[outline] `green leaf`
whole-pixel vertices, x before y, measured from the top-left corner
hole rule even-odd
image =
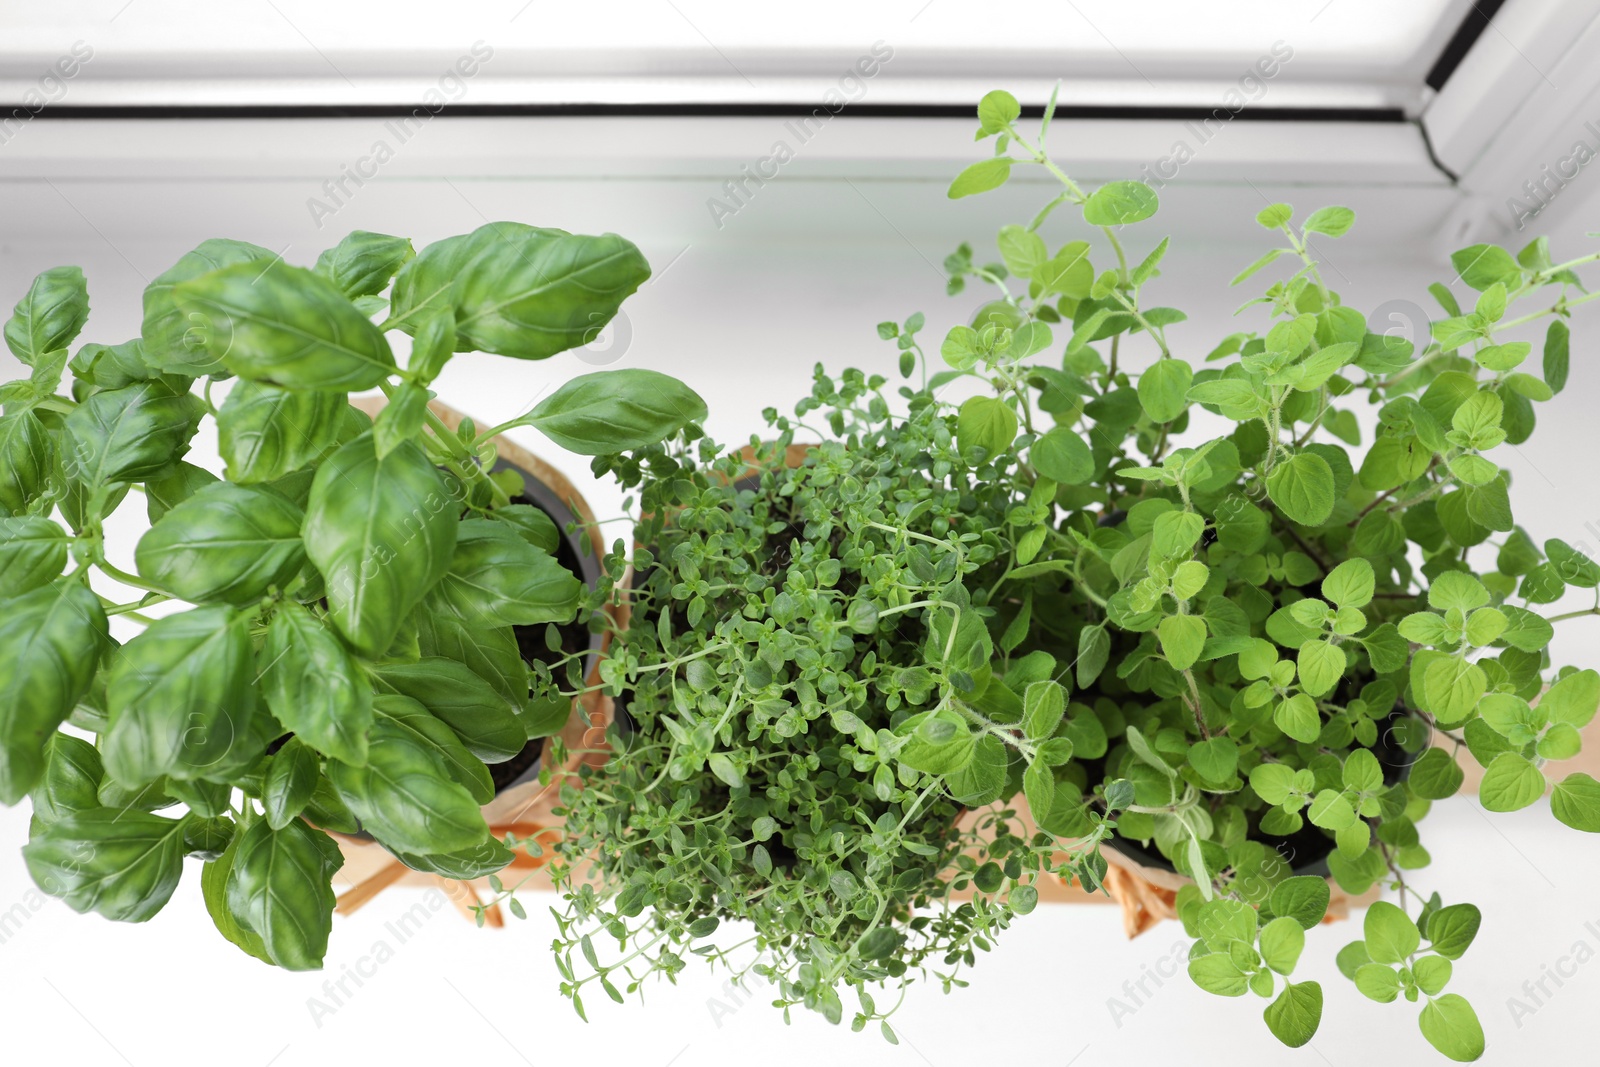
[[[1430,955],[1419,958],[1413,966],[1413,974],[1421,991],[1428,996],[1437,996],[1443,989],[1452,975],[1453,966],[1449,960],[1437,955]]]
[[[220,453],[227,464],[228,480],[242,484],[270,482],[308,466],[337,444],[347,405],[343,392],[289,389],[259,382],[239,381],[232,387],[217,416]]]
[[[1311,876],[1293,876],[1274,886],[1269,900],[1272,912],[1276,915],[1293,919],[1304,929],[1309,930],[1319,924],[1325,914],[1331,898],[1331,892],[1326,879]],[[1251,783],[1254,787],[1254,774]]]
[[[999,231],[997,241],[999,249],[1007,267],[1015,275],[1022,278],[1029,278],[1036,268],[1049,259],[1049,254],[1043,239],[1033,231],[1017,225],[1005,225]],[[897,325],[891,322],[884,325],[898,331]],[[890,338],[896,333],[889,333]]]
[[[373,725],[366,766],[355,767],[336,761],[327,765],[326,772],[337,793],[368,831],[387,847],[408,853],[424,854],[448,853],[478,846],[490,832],[477,803],[465,787],[452,779],[440,751],[388,716],[379,716]]]
[[[1316,740],[1321,731],[1321,720],[1314,700],[1303,692],[1281,701],[1274,710],[1273,719],[1278,728],[1294,740],[1309,744]]]
[[[1331,789],[1325,789],[1316,794],[1309,808],[1308,815],[1313,824],[1322,828],[1338,831],[1356,822],[1357,816],[1349,801],[1341,792]]]
[[[292,388],[342,391],[374,388],[397,369],[384,334],[326,279],[310,271],[274,261],[264,267],[254,262],[240,263],[178,284],[172,292],[179,308],[193,317],[192,336],[211,359],[243,378]]]
[[[1029,459],[1038,474],[1062,485],[1078,485],[1087,482],[1094,474],[1095,462],[1089,447],[1074,430],[1058,425],[1044,434],[1034,442],[1029,452]]]
[[[469,751],[486,763],[503,762],[523,751],[528,736],[517,715],[519,707],[463,664],[451,659],[428,657],[413,663],[386,664],[377,668],[374,677],[380,686],[415,700],[452,729]]]
[[[140,786],[164,775],[182,779],[205,777],[252,743],[251,728],[256,696],[249,615],[226,605],[210,605],[159,618],[124,646],[111,667],[107,685],[108,730],[101,739],[107,773],[124,787]]]
[[[962,170],[952,182],[947,191],[947,197],[952,200],[992,190],[1004,184],[1009,179],[1012,160],[1004,156],[984,160],[971,164]]]
[[[1568,724],[1579,729],[1587,726],[1600,706],[1600,674],[1591,668],[1563,676],[1541,696],[1539,706],[1551,722]]]
[[[145,922],[166,905],[181,878],[183,853],[181,822],[138,811],[101,808],[71,814],[48,824],[22,849],[24,860],[37,886],[81,913],[93,911],[115,921]]]
[[[1269,1029],[1285,1045],[1296,1048],[1305,1045],[1315,1034],[1320,1022],[1324,997],[1320,985],[1312,980],[1304,983],[1287,983],[1277,999],[1264,1010],[1264,1017]]]
[[[1206,626],[1203,618],[1192,615],[1174,615],[1163,618],[1158,628],[1158,636],[1163,654],[1174,669],[1180,671],[1190,669],[1198,659],[1206,639]]]
[[[102,652],[110,645],[108,624],[98,597],[83,582],[61,578],[7,601],[0,617],[0,691],[6,695],[0,702],[0,803],[15,804],[38,783],[45,769],[46,744],[88,690],[96,674]]]
[[[201,877],[203,899],[207,910],[218,930],[226,939],[248,954],[269,964],[273,963],[260,937],[240,925],[227,903],[227,885],[243,833],[236,830],[220,856],[204,865]]]
[[[1335,238],[1343,236],[1353,225],[1355,214],[1350,208],[1338,206],[1332,206],[1319,209],[1313,212],[1302,226],[1302,230],[1307,233],[1320,233]]]
[[[1299,649],[1297,666],[1300,682],[1307,696],[1320,697],[1330,692],[1343,676],[1347,661],[1343,648],[1321,639],[1305,642]]]
[[[492,778],[485,765],[470,752],[450,728],[412,698],[391,694],[378,694],[374,699],[375,726],[400,729],[417,744],[437,756],[452,779],[465,788],[478,804],[487,804],[494,798],[495,790]]]
[[[1263,227],[1269,229],[1277,229],[1289,221],[1292,216],[1292,206],[1282,203],[1275,203],[1257,213],[1256,220]]]
[[[223,239],[208,239],[184,256],[171,268],[155,278],[145,290],[143,300],[142,344],[146,360],[161,370],[193,377],[220,372],[223,366],[204,348],[203,333],[188,312],[177,305],[174,289],[179,284],[234,264],[255,264],[258,272],[279,259],[272,251],[250,243]]]
[[[1155,191],[1145,184],[1137,181],[1114,181],[1102,186],[1089,196],[1083,207],[1085,222],[1097,226],[1111,226],[1135,223],[1153,216],[1160,205]]]
[[[1202,989],[1219,996],[1243,996],[1248,990],[1248,978],[1233,962],[1227,952],[1218,952],[1191,958],[1188,964],[1189,977]]]
[[[24,364],[35,367],[48,353],[67,348],[80,332],[87,321],[89,308],[86,280],[81,268],[72,265],[48,269],[35,277],[26,294],[17,304],[3,328],[5,342],[14,355]]]
[[[1192,385],[1188,392],[1188,398],[1192,401],[1217,408],[1223,416],[1241,422],[1264,417],[1267,410],[1265,400],[1255,386],[1245,380],[1229,378],[1206,380]]]
[[[1480,800],[1486,810],[1497,812],[1513,811],[1529,806],[1543,795],[1546,783],[1537,766],[1516,752],[1504,752],[1495,757],[1485,772],[1479,788]]]
[[[301,739],[326,756],[354,765],[365,764],[367,752],[366,730],[372,724],[372,692],[365,676],[324,622],[296,603],[281,603],[268,627],[266,639],[260,653],[262,694],[274,716]]]
[[[62,574],[68,557],[68,542],[65,533],[57,523],[39,516],[0,517],[0,598],[8,599],[44,586]]]
[[[1375,586],[1375,576],[1370,563],[1366,559],[1355,558],[1344,561],[1328,573],[1321,586],[1324,597],[1340,607],[1364,608],[1373,598]]]
[[[459,615],[471,624],[485,626],[513,625],[528,626],[571,621],[584,585],[553,556],[529,543],[507,524],[487,519],[469,519],[460,523],[451,562],[433,594],[451,603]]]
[[[1555,394],[1561,392],[1567,382],[1569,365],[1570,330],[1564,321],[1556,319],[1549,324],[1544,342],[1542,371],[1545,382]]]
[[[1188,760],[1198,773],[1207,781],[1221,783],[1229,781],[1235,772],[1238,761],[1238,744],[1229,738],[1216,737],[1196,743],[1189,749]]]
[[[953,709],[947,708],[913,715],[902,723],[896,732],[909,739],[900,752],[899,761],[914,769],[936,775],[951,775],[965,769],[974,756],[977,742],[964,718]]]
[[[1579,772],[1570,774],[1555,785],[1551,801],[1552,812],[1559,821],[1575,829],[1587,832],[1600,832],[1600,783],[1586,773]]]
[[[45,745],[45,769],[29,794],[35,819],[41,824],[50,824],[71,814],[99,808],[98,790],[103,777],[103,766],[98,752],[92,744],[68,734],[59,732],[52,735]]]
[[[980,136],[988,136],[1002,131],[1020,116],[1020,105],[1012,94],[1003,90],[994,90],[985,94],[978,105],[978,117],[980,121]]]
[[[1265,801],[1270,805],[1278,805],[1287,800],[1294,785],[1295,773],[1293,769],[1281,763],[1263,763],[1251,770],[1249,778],[1252,789]]]
[[[1481,925],[1481,912],[1474,904],[1459,904],[1445,907],[1433,912],[1427,922],[1427,934],[1433,951],[1450,960],[1459,959],[1471,945]]]
[[[415,255],[410,239],[358,230],[352,232],[318,257],[314,269],[350,299],[378,294],[386,288],[398,270]]]
[[[1368,953],[1373,961],[1380,964],[1395,964],[1404,962],[1420,945],[1420,933],[1416,925],[1400,907],[1386,901],[1377,901],[1369,906],[1364,922],[1363,933]]]
[[[319,468],[312,485],[303,531],[305,551],[325,579],[331,621],[360,654],[377,659],[391,646],[405,618],[449,567],[457,530],[457,508],[442,477],[417,445],[408,442],[378,461],[370,434],[364,434],[343,446]]]
[[[328,836],[298,819],[279,829],[259,821],[248,827],[241,836],[228,873],[225,889],[227,907],[241,928],[256,934],[271,961],[288,970],[320,970],[330,934],[335,898],[330,879],[343,863],[341,852]]]
[[[599,455],[640,449],[661,442],[688,425],[704,421],[708,410],[699,395],[676,379],[652,370],[630,368],[589,373],[572,379],[534,407],[524,421],[562,447],[582,455]]]
[[[1430,711],[1441,725],[1450,725],[1460,722],[1470,714],[1487,688],[1487,679],[1481,667],[1453,656],[1438,656],[1426,663],[1422,675],[1425,710]]]
[[[70,474],[90,488],[118,482],[137,482],[160,472],[183,457],[205,409],[198,398],[177,390],[164,381],[143,381],[123,388],[94,393],[68,416],[64,425]]]
[[[1454,795],[1464,782],[1464,772],[1454,758],[1445,750],[1438,748],[1429,748],[1412,766],[1408,782],[1413,793],[1421,798],[1431,800],[1444,799]]]
[[[1360,968],[1371,962],[1366,950],[1364,942],[1358,940],[1345,945],[1336,955],[1336,964],[1342,975],[1354,981]]]
[[[1545,544],[1545,553],[1561,578],[1568,585],[1583,588],[1593,588],[1600,584],[1600,566],[1585,553],[1578,551],[1559,539],[1548,539]]]
[[[268,770],[263,783],[261,799],[267,822],[273,830],[281,830],[300,814],[312,797],[320,772],[320,762],[314,750],[297,737],[291,737],[270,759]]]
[[[29,410],[0,416],[0,513],[13,516],[23,514],[44,490],[56,471],[55,445],[50,435],[38,417]]]
[[[1292,521],[1308,526],[1319,526],[1330,517],[1335,503],[1333,471],[1321,456],[1302,452],[1275,466],[1267,478],[1268,494],[1273,503]]]
[[[1305,939],[1305,930],[1294,918],[1280,917],[1268,923],[1260,932],[1260,953],[1267,965],[1280,974],[1287,975],[1292,972],[1304,947]]]
[[[947,787],[955,800],[970,807],[989,803],[998,798],[1005,787],[1007,757],[1005,744],[993,735],[985,735],[976,742],[972,758],[964,767],[947,778]]]
[[[1080,688],[1085,688],[1092,684],[1104,669],[1108,661],[1110,650],[1110,638],[1104,625],[1096,625],[1083,628],[1079,633],[1078,656],[1076,663],[1076,679]]]
[[[985,458],[992,460],[1006,451],[1016,436],[1018,424],[1017,416],[1002,400],[993,397],[975,396],[963,402],[959,410],[957,429],[958,441],[963,452],[974,447],[983,449]]]
[[[1379,963],[1369,963],[1360,967],[1355,974],[1354,981],[1357,988],[1362,994],[1372,1000],[1382,1003],[1392,1002],[1398,997],[1400,990],[1400,982],[1398,972],[1391,966]]]
[[[1495,245],[1477,244],[1451,254],[1451,263],[1461,277],[1472,289],[1482,292],[1499,283],[1512,286],[1521,278],[1521,269],[1509,252]]]
[[[1157,516],[1151,530],[1150,553],[1155,558],[1186,558],[1191,555],[1205,528],[1205,518],[1196,512],[1171,510]]]
[[[1053,736],[1064,715],[1067,691],[1058,683],[1049,679],[1030,683],[1024,691],[1023,727],[1027,736],[1031,741],[1041,741]]]
[[[1178,418],[1187,406],[1187,396],[1193,377],[1193,370],[1187,362],[1176,358],[1162,358],[1138,376],[1137,392],[1142,406],[1151,420],[1158,423],[1166,423]]]
[[[244,607],[259,600],[272,588],[282,589],[304,566],[305,555],[299,534],[304,513],[284,497],[268,490],[219,482],[202,488],[170,510],[139,539],[135,557],[140,574],[180,598],[197,603],[221,601]]]
[[[1469,1002],[1459,995],[1450,993],[1431,1001],[1423,1008],[1419,1018],[1419,1026],[1424,1036],[1440,1053],[1457,1062],[1470,1062],[1478,1059],[1485,1050],[1485,1040],[1481,1025]]]

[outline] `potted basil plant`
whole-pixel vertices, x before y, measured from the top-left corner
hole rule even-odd
[[[494,435],[523,424],[584,455],[648,446],[701,416],[700,400],[678,381],[644,370],[587,374],[557,389],[524,417],[482,433],[468,421],[451,430],[429,407],[430,384],[457,351],[539,360],[583,343],[649,275],[645,259],[628,241],[497,222],[414,252],[406,239],[357,231],[303,269],[244,241],[207,240],[148,286],[140,336],[118,345],[75,344],[90,312],[83,272],[66,266],[40,274],[3,328],[5,341],[31,374],[0,389],[0,801],[31,799],[34,815],[23,857],[38,884],[77,910],[143,922],[166,905],[190,856],[200,861],[205,903],[221,934],[250,954],[288,969],[318,968],[326,951],[340,850],[326,831],[365,832],[411,866],[463,878],[497,869],[513,858],[479,812],[496,788],[488,764],[507,760],[565,721],[548,710],[552,675],[519,656],[514,629],[571,623],[584,585],[557,556],[554,525],[546,513],[514,499],[526,489],[519,474],[495,469]],[[136,507],[150,519],[128,563],[113,563],[107,520]],[[225,468],[217,473],[184,461],[204,420],[214,420]],[[379,388],[390,400],[374,420],[350,405],[348,393]],[[410,358],[401,367],[389,342],[395,330],[411,335]],[[130,601],[107,595],[103,577],[137,591]],[[113,620],[134,624],[125,642],[112,637]]]

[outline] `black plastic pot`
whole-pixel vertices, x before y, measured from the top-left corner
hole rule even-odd
[[[602,573],[601,562],[592,545],[585,546],[580,519],[557,491],[548,485],[537,474],[501,457],[495,465],[494,471],[513,470],[523,476],[525,489],[511,503],[533,505],[551,518],[560,534],[556,555],[559,562],[592,589]],[[584,677],[588,676],[600,652],[603,636],[592,632],[579,621],[556,625],[562,639],[562,651],[553,653],[545,643],[544,626],[514,627],[519,649],[525,662],[544,662],[585,650]],[[535,779],[539,772],[544,738],[531,740],[518,755],[502,763],[488,766],[497,794]]]

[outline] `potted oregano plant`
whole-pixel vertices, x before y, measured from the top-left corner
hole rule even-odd
[[[953,288],[977,280],[996,294],[971,326],[951,329],[941,349],[956,372],[987,380],[994,394],[968,402],[1050,414],[1053,426],[1023,426],[1024,466],[1058,484],[1050,517],[1016,538],[1016,564],[1035,576],[1021,596],[985,598],[997,628],[1031,616],[1020,650],[1044,649],[1073,662],[1074,712],[1110,743],[1096,760],[1085,745],[1058,775],[1081,786],[1131,781],[1134,797],[1107,843],[1192,878],[1178,896],[1179,913],[1196,942],[1189,975],[1213,994],[1266,997],[1265,1022],[1286,1045],[1305,1045],[1321,1020],[1321,986],[1290,980],[1307,929],[1321,917],[1329,891],[1309,873],[1328,873],[1350,893],[1389,885],[1400,897],[1368,908],[1363,937],[1340,952],[1339,967],[1370,999],[1419,1001],[1422,1035],[1450,1059],[1475,1060],[1485,1045],[1474,1009],[1445,986],[1481,921],[1477,907],[1418,892],[1408,879],[1429,861],[1416,829],[1431,804],[1461,788],[1460,749],[1486,767],[1479,797],[1491,812],[1527,807],[1546,792],[1540,764],[1573,756],[1600,700],[1600,673],[1549,662],[1552,622],[1538,611],[1571,587],[1600,586],[1600,567],[1557,539],[1538,544],[1515,523],[1497,446],[1524,442],[1535,428],[1535,409],[1567,382],[1569,310],[1593,298],[1574,272],[1600,253],[1556,263],[1542,238],[1518,252],[1477,244],[1451,256],[1457,277],[1476,295],[1466,310],[1446,285],[1430,287],[1443,309],[1425,348],[1377,333],[1325,283],[1310,241],[1339,239],[1354,224],[1351,210],[1328,206],[1297,220],[1289,205],[1269,204],[1255,220],[1278,240],[1232,281],[1277,276],[1240,309],[1241,329],[1188,359],[1165,336],[1183,312],[1151,302],[1168,240],[1125,252],[1123,230],[1156,214],[1157,193],[1140,182],[1114,182],[1086,192],[1046,153],[1049,109],[1035,139],[1021,131],[1016,99],[996,91],[979,105],[980,138],[994,138],[995,155],[965,169],[949,189],[953,199],[999,187],[1016,167],[1040,166],[1060,187],[1033,221],[999,231],[1000,264],[979,265],[964,246],[949,262]],[[1555,783],[1552,813],[1577,830],[1600,832],[1600,783],[1580,772]],[[1113,265],[1096,268],[1079,233],[1051,251],[1043,232],[1060,207],[1105,241]],[[1519,327],[1545,326],[1542,377],[1523,369],[1533,347]],[[1359,412],[1376,414],[1377,433],[1364,443]],[[1067,341],[1035,346],[1034,332],[1054,329]],[[1023,362],[1048,346],[1048,363]]]
[[[703,414],[699,398],[675,379],[639,369],[585,375],[556,390],[521,419],[481,434],[469,421],[451,429],[429,407],[429,385],[453,354],[469,350],[537,360],[586,342],[649,274],[644,257],[626,240],[497,222],[413,252],[409,240],[358,231],[303,269],[243,241],[207,240],[146,288],[141,336],[118,345],[84,344],[68,355],[89,314],[85,277],[74,267],[40,274],[3,328],[6,343],[32,374],[0,389],[0,595],[5,606],[0,656],[0,801],[33,800],[34,817],[24,857],[36,882],[74,908],[129,922],[149,919],[170,899],[188,855],[201,859],[205,903],[221,933],[253,956],[290,969],[318,968],[326,948],[340,851],[326,831],[365,832],[410,865],[460,878],[497,869],[513,858],[479,812],[496,788],[489,769],[554,729],[548,664],[525,661],[512,629],[571,622],[583,583],[559,557],[550,516],[513,498],[527,487],[516,472],[495,470],[494,435],[514,425],[535,425],[560,444],[586,454],[647,446]],[[150,522],[127,567],[109,559],[106,518],[139,498]],[[225,468],[220,476],[183,460],[202,420],[214,418]],[[374,421],[349,404],[349,392],[380,388],[390,400]],[[97,573],[143,593],[124,603],[103,594]],[[412,336],[410,359],[400,367],[387,336],[397,329]],[[110,636],[117,617],[140,627],[124,644]],[[218,405],[212,386],[236,378]]]

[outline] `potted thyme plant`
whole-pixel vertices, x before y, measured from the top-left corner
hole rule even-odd
[[[290,969],[319,968],[327,945],[340,850],[326,831],[366,833],[414,868],[464,878],[499,869],[513,858],[479,812],[497,788],[490,771],[566,721],[549,711],[551,670],[520,655],[514,629],[571,623],[583,584],[560,558],[552,519],[515,498],[527,488],[517,472],[496,470],[492,437],[513,425],[533,425],[584,454],[647,446],[703,415],[700,399],[675,379],[639,369],[589,374],[562,386],[521,419],[481,434],[469,421],[452,430],[429,407],[429,385],[457,351],[479,351],[536,360],[585,342],[650,273],[637,248],[622,240],[498,222],[413,252],[409,240],[357,231],[304,270],[243,241],[207,240],[147,287],[140,338],[68,351],[89,317],[85,279],[76,267],[41,273],[4,326],[4,341],[32,373],[1,388],[0,447],[0,689],[0,801],[32,800],[34,816],[24,858],[37,883],[78,910],[142,922],[166,905],[190,856],[201,860],[205,904],[221,933],[251,955]],[[139,497],[150,521],[127,568],[110,561],[105,520]],[[214,418],[225,468],[221,476],[183,460],[202,420]],[[378,387],[390,400],[374,421],[349,404],[348,393]],[[97,589],[96,573],[143,593],[120,603]],[[408,365],[398,366],[386,335],[397,329],[413,336]],[[140,628],[123,644],[110,636],[113,618]],[[213,385],[233,377],[226,399],[212,401]]]

